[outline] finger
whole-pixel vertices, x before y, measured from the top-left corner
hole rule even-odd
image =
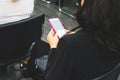
[[[51,35],[55,35],[55,33],[53,29],[51,29],[50,32]]]
[[[58,39],[58,36],[55,32],[54,37],[57,37]]]
[[[66,32],[70,31],[71,30],[66,29],[65,28]]]
[[[65,31],[68,33],[66,34],[72,34],[76,32],[74,32],[69,30]]]

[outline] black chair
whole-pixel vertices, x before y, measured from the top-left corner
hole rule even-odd
[[[69,16],[74,19],[75,19],[74,12],[75,14],[78,9],[78,5],[79,7],[80,0],[57,0],[58,2],[58,11]]]
[[[92,79],[89,80],[120,80],[120,63],[110,71],[107,73],[99,77]]]
[[[0,38],[1,36],[0,41],[0,66],[8,65],[14,63],[18,61],[20,61],[30,55],[30,52],[32,48],[34,42],[38,41],[39,40],[40,40],[42,32],[42,27],[44,23],[45,16],[44,13],[40,13],[35,15],[34,15],[29,18],[15,22],[10,23],[6,24],[0,25]]]

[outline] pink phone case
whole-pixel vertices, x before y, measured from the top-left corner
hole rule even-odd
[[[48,22],[49,22],[50,26],[57,33],[57,31],[60,31],[58,30],[60,28],[61,30],[63,30],[61,34],[58,34],[58,37],[61,38],[64,34],[66,34],[66,32],[60,20],[59,20],[59,18],[51,18],[51,19],[48,19]],[[52,20],[56,20],[56,24],[58,23],[60,25],[57,26],[52,23]],[[58,29],[54,27],[59,27]],[[56,29],[57,29],[57,30]],[[64,29],[64,30],[63,29]]]

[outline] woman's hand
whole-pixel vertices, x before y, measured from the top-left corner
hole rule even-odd
[[[71,31],[66,29],[67,34],[69,35],[70,34],[74,34],[76,32]]]
[[[49,45],[50,45],[50,48],[57,48],[57,45],[59,41],[59,39],[57,35],[53,30],[52,28],[51,30],[47,36],[47,40]]]
[[[51,31],[48,33],[47,38],[48,43],[50,46],[50,48],[57,48],[57,47],[59,40],[58,36],[57,35],[53,30],[52,28]],[[67,34],[73,34],[74,32],[69,31],[71,30],[66,30]]]

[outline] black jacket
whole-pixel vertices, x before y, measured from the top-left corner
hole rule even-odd
[[[49,56],[47,68],[46,80],[88,80],[99,76],[102,75],[110,70],[117,64],[118,64],[119,59],[118,54],[103,48],[103,47],[98,44],[93,38],[93,37],[90,33],[90,32],[85,31],[81,30],[76,33],[71,35],[63,36],[65,37],[61,38],[57,48],[55,49],[51,49],[49,53]]]

